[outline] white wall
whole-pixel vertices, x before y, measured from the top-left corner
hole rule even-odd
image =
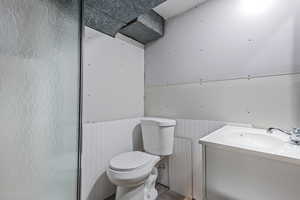
[[[157,115],[175,118],[198,119],[228,121],[244,123],[250,123],[260,127],[278,126],[287,128],[300,126],[300,75],[295,75],[291,76],[281,76],[248,80],[239,80],[215,82],[202,84],[192,84],[161,87],[152,87],[146,89],[146,115]]]
[[[154,85],[197,82],[204,80],[221,80],[252,76],[259,76],[300,72],[300,60],[298,55],[300,52],[300,13],[299,15],[300,3],[298,0],[291,0],[287,1],[277,0],[266,0],[262,1],[256,0],[210,0],[202,4],[199,7],[173,19],[168,20],[166,26],[166,35],[157,42],[149,45],[145,52],[146,80],[147,85]],[[255,13],[262,9],[266,9],[259,13]],[[252,13],[250,9],[257,10]]]
[[[86,27],[85,31],[84,50],[84,75],[83,92],[84,97],[83,114],[84,122],[95,122],[119,119],[137,117],[143,116],[144,112],[144,48],[140,45],[133,45],[133,42],[130,43],[119,38],[112,38],[106,35]]]
[[[81,196],[83,200],[102,200],[115,192],[115,188],[108,179],[105,172],[109,161],[112,157],[120,153],[140,148],[141,136],[139,136],[140,130],[138,126],[139,121],[136,117],[142,117],[144,114],[144,51],[143,46],[119,34],[117,38],[112,38],[87,27],[85,29],[83,79],[83,116],[84,120],[83,131],[82,173],[82,192]],[[140,146],[134,145],[139,144]]]
[[[290,75],[300,72],[299,50],[300,32],[299,1],[295,0],[286,1],[274,0],[259,1],[235,0],[210,0],[185,14],[168,20],[166,26],[166,33],[163,38],[147,46],[145,52],[146,90],[145,114],[177,118],[198,119],[252,123],[258,127],[277,126],[286,128],[300,126],[300,75]]]

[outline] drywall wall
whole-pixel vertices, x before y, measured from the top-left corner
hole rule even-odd
[[[145,103],[146,111],[146,115],[152,115],[170,117],[174,118],[197,119],[215,120],[236,122],[253,124],[258,127],[264,127],[277,126],[285,128],[296,127],[300,127],[300,75],[287,75],[285,76],[279,76],[246,80],[238,80],[214,82],[201,84],[194,84],[180,85],[161,87],[152,87],[146,89],[146,99]]]
[[[83,99],[84,103],[83,108],[83,116],[84,122],[95,122],[112,120],[136,117],[141,117],[144,113],[144,51],[143,46],[128,39],[124,36],[121,36],[117,38],[112,38],[106,35],[86,27],[85,29],[84,52],[84,58]]]
[[[215,120],[250,123],[260,127],[274,126],[287,127],[285,128],[300,126],[300,78],[297,74],[300,70],[299,50],[300,32],[300,16],[296,11],[300,9],[299,2],[295,0],[287,1],[272,0],[264,1],[230,0],[211,0],[180,16],[167,20],[165,34],[163,38],[147,46],[145,52],[146,92],[145,114],[159,116],[178,118]]]
[[[238,78],[252,76],[262,76],[300,72],[300,60],[298,55],[300,52],[300,13],[299,15],[300,3],[298,0],[281,1],[282,0],[267,0],[262,2],[257,0],[211,0],[200,5],[199,7],[173,19],[168,20],[166,24],[166,35],[157,42],[155,42],[148,47],[145,54],[146,80],[147,85],[154,85],[173,84],[185,82],[196,82],[208,80],[220,80]],[[259,14],[249,9],[263,9],[262,7],[265,7]]]

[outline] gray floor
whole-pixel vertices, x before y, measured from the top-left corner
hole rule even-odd
[[[171,191],[167,191],[163,193],[158,196],[157,200],[185,200],[187,199],[183,196]]]
[[[174,192],[170,191],[165,187],[161,185],[158,185],[157,187],[159,194],[157,199],[155,200],[186,200],[186,198],[185,197]],[[115,200],[115,197],[113,196],[107,199],[105,200]]]
[[[162,185],[158,184],[156,187],[157,189],[159,194],[157,200],[184,200],[185,198],[185,197],[178,194],[169,190],[168,188]]]

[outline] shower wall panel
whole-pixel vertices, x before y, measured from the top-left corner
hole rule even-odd
[[[0,135],[0,200],[17,200],[21,199],[28,200],[76,200],[79,112],[80,57],[80,38],[81,4],[80,0],[0,0],[0,124],[1,128]]]

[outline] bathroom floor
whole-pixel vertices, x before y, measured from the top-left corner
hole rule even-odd
[[[185,200],[185,197],[169,190],[168,188],[160,184],[157,184],[156,188],[157,188],[159,194],[157,200]]]
[[[171,191],[167,191],[163,193],[158,196],[157,200],[185,200],[187,199],[183,196]]]
[[[186,198],[171,191],[167,191],[163,193],[158,196],[157,200],[186,200]],[[113,196],[107,199],[105,200],[115,200],[115,197]]]
[[[187,199],[183,196],[169,190],[165,187],[161,185],[159,185],[158,184],[157,189],[159,193],[157,200],[185,200]],[[105,200],[116,200],[114,199],[115,197],[113,196],[107,199]]]

